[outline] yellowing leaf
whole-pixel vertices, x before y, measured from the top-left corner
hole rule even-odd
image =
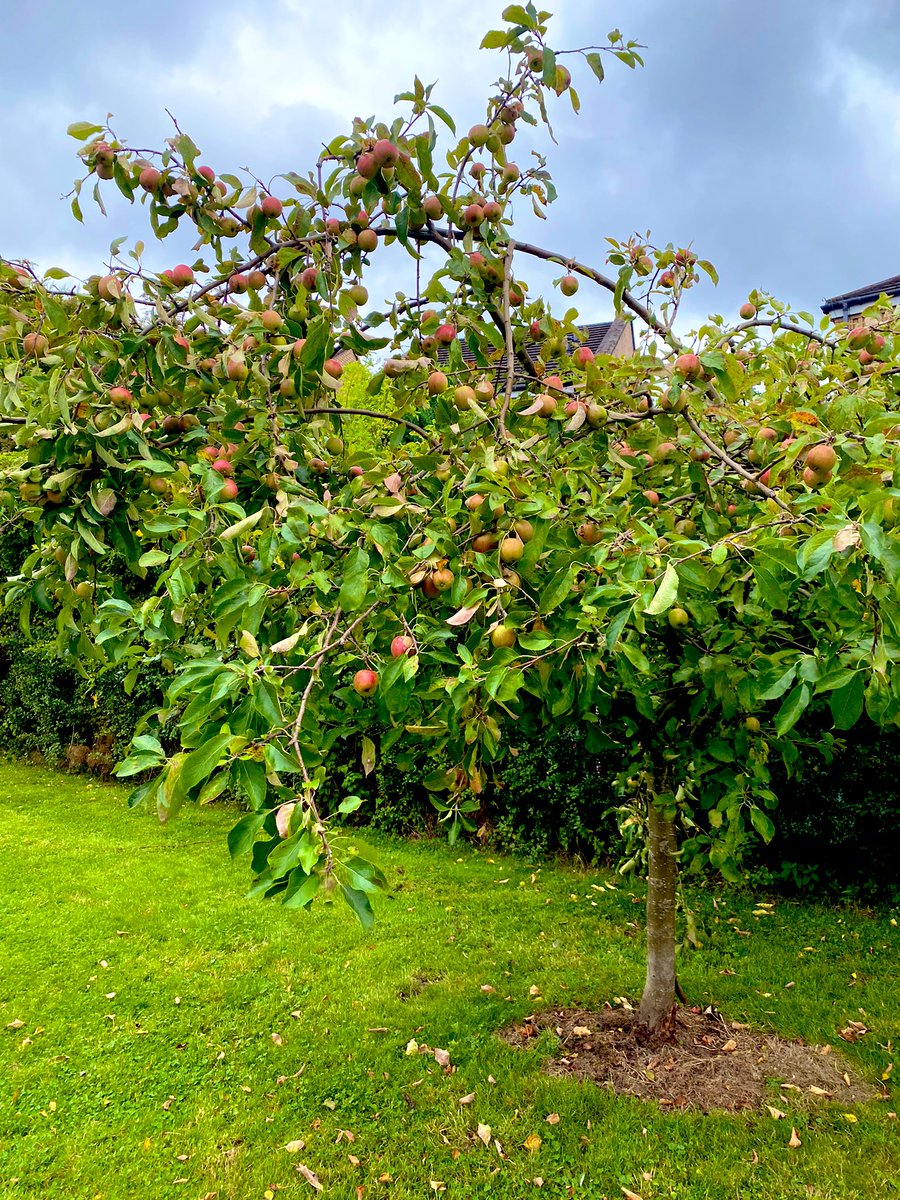
[[[287,1143],[284,1148],[289,1153],[300,1153],[305,1147],[305,1142],[299,1139]]]
[[[542,1138],[535,1133],[531,1133],[525,1140],[523,1144],[525,1149],[531,1152],[536,1152],[542,1144]]]
[[[476,1133],[478,1137],[486,1147],[490,1144],[491,1132],[491,1126],[483,1124],[479,1124],[477,1127]]]

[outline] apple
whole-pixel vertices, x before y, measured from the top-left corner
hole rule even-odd
[[[270,195],[264,195],[261,200],[259,206],[260,211],[266,219],[273,219],[282,215],[283,209],[282,201],[277,197]]]
[[[502,624],[498,624],[493,627],[490,634],[490,638],[492,645],[496,648],[508,648],[515,645],[517,635],[516,631],[513,627]]]
[[[139,185],[146,191],[151,193],[158,191],[162,183],[162,173],[157,169],[151,166],[143,169],[140,173],[138,179]]]
[[[588,365],[594,361],[595,357],[594,352],[587,346],[582,345],[576,348],[572,356],[573,362],[578,369],[586,369]]]
[[[446,375],[440,371],[434,371],[429,376],[427,382],[427,388],[429,395],[434,396],[438,395],[446,391],[448,387],[448,380]]]
[[[666,270],[660,275],[659,282],[660,286],[667,289],[673,288],[675,284],[675,274],[670,270]]]
[[[742,320],[748,321],[754,319],[757,314],[756,306],[749,302],[744,302],[739,309],[739,314]]]
[[[219,495],[221,499],[228,500],[233,500],[237,498],[238,494],[238,486],[235,480],[231,478],[225,478],[222,484]]]
[[[408,656],[412,656],[416,652],[414,639],[407,635],[397,635],[391,640],[390,651],[392,657],[397,658]]]
[[[325,374],[334,379],[340,379],[343,373],[343,365],[336,359],[330,358],[325,361],[323,366],[323,370]]]
[[[282,328],[284,323],[280,314],[276,310],[268,309],[260,313],[259,319],[266,330],[270,332],[274,332]]]
[[[517,537],[524,543],[530,542],[534,535],[534,528],[531,522],[525,519],[518,519],[513,522],[513,529]]]
[[[560,290],[564,296],[569,297],[573,296],[578,291],[579,283],[577,277],[571,274],[564,275],[559,283]]]
[[[108,395],[109,401],[113,404],[119,407],[124,407],[131,403],[133,399],[131,391],[125,387],[119,386],[115,386],[110,389]]]
[[[230,461],[224,458],[217,458],[212,464],[212,469],[223,475],[232,475],[234,468]]]
[[[239,382],[245,381],[249,375],[249,369],[242,358],[232,357],[226,361],[226,376],[230,381]]]
[[[449,590],[454,583],[455,577],[452,571],[448,568],[444,567],[436,570],[431,573],[430,579],[433,585],[438,592],[443,592]]]
[[[485,502],[485,498],[481,493],[476,493],[466,498],[465,503],[465,507],[471,512],[476,511]]]
[[[496,547],[496,535],[492,533],[483,533],[474,538],[472,544],[473,550],[477,553],[488,553]]]
[[[465,207],[462,214],[462,223],[473,228],[481,224],[485,217],[484,211],[480,204],[470,204]]]
[[[360,231],[357,238],[357,244],[361,250],[368,253],[372,252],[377,248],[378,242],[378,235],[374,230],[366,228]]]
[[[449,345],[456,339],[457,333],[456,326],[449,323],[439,325],[434,335],[439,343],[443,345]]]
[[[436,220],[440,219],[443,213],[443,209],[440,198],[436,195],[429,195],[423,200],[422,207],[425,214],[430,220]]]
[[[668,623],[673,629],[687,625],[690,619],[688,613],[682,608],[678,607],[674,607],[669,610],[668,617]]]
[[[197,174],[206,180],[210,184],[215,184],[215,172],[213,168],[207,165],[202,165],[197,170]]]
[[[476,384],[474,388],[474,394],[476,399],[481,405],[489,402],[494,398],[495,390],[493,385],[488,379],[481,379]]]
[[[807,467],[820,474],[830,473],[833,469],[837,462],[837,455],[832,446],[826,443],[820,443],[809,450],[806,455],[805,462]]]
[[[249,280],[247,275],[242,273],[236,273],[231,275],[228,281],[228,287],[231,292],[240,293],[247,292],[249,285]]]
[[[358,283],[351,286],[348,290],[348,294],[355,305],[360,306],[366,304],[369,298],[369,294],[368,289],[363,285]]]
[[[24,335],[22,340],[23,352],[27,355],[33,355],[40,357],[46,355],[49,349],[49,342],[46,336],[39,332],[31,332]]]
[[[354,674],[352,684],[353,688],[359,695],[366,696],[372,695],[376,690],[378,683],[378,677],[377,673],[369,669],[360,669]]]
[[[472,402],[476,400],[476,395],[474,389],[467,385],[459,385],[454,392],[454,401],[457,407],[461,410],[465,410],[469,409]]]
[[[686,353],[676,357],[675,369],[687,379],[696,379],[700,377],[703,370],[700,359],[695,353]]]
[[[584,522],[576,528],[576,535],[581,542],[586,545],[594,545],[599,543],[603,538],[603,531],[601,527],[592,522]]]
[[[397,146],[388,139],[381,139],[375,143],[371,153],[378,167],[382,169],[396,166],[400,157],[400,152]]]
[[[759,733],[761,729],[761,724],[758,718],[754,716],[747,716],[744,721],[744,725],[747,730],[752,733]]]
[[[857,350],[866,348],[870,342],[871,336],[871,332],[867,326],[856,326],[851,329],[847,336],[847,343],[850,349]]]
[[[113,274],[100,277],[97,282],[97,291],[100,298],[107,302],[114,302],[121,298],[122,292],[119,278]],[[174,274],[171,280],[174,284]]]
[[[316,291],[319,271],[317,266],[309,266],[300,273],[299,279],[302,286],[308,291]]]
[[[501,540],[499,550],[501,560],[506,563],[511,563],[519,561],[524,554],[525,546],[521,538],[517,536],[507,536]]]
[[[256,269],[249,273],[248,278],[248,283],[250,288],[255,291],[261,291],[266,285],[266,275],[262,270]]]

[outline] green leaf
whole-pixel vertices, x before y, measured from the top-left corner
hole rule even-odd
[[[229,730],[215,735],[198,748],[187,755],[182,766],[181,779],[184,787],[187,792],[201,782],[218,766],[224,752],[235,737]]]
[[[362,891],[340,882],[339,886],[344,899],[356,916],[363,928],[367,930],[371,929],[374,924],[374,914],[368,896]]]
[[[576,568],[570,565],[555,575],[541,593],[538,607],[542,614],[548,613],[555,608],[570,594],[575,577]]]
[[[646,613],[651,616],[660,614],[671,608],[677,597],[679,582],[677,572],[673,564],[669,562],[657,590],[646,609]]]
[[[362,740],[361,762],[362,762],[364,776],[369,776],[374,769],[376,760],[376,748],[374,742],[368,736],[364,736]]]
[[[788,732],[796,723],[809,704],[811,696],[810,688],[805,682],[795,686],[786,698],[775,717],[775,727],[777,735],[782,736]]]
[[[358,810],[365,801],[364,798],[354,795],[345,798],[340,804],[337,811],[342,814],[349,814]]]
[[[227,841],[230,854],[233,860],[249,851],[269,814],[269,810],[247,814],[229,831]]]
[[[76,140],[85,141],[103,132],[103,127],[89,122],[73,122],[67,128],[67,134]]]
[[[853,727],[859,719],[863,712],[865,696],[865,680],[862,672],[857,672],[850,681],[832,692],[830,699],[830,706],[833,720],[836,728],[840,730],[847,730]]]
[[[596,52],[588,52],[585,56],[586,61],[599,81],[603,82],[605,75],[602,59],[600,54]]]
[[[480,49],[497,49],[506,46],[510,36],[507,32],[498,30],[492,30],[485,35],[480,44]]]
[[[370,559],[368,552],[357,546],[351,549],[344,560],[343,569],[343,577],[340,590],[339,601],[341,608],[348,613],[357,610],[363,603],[368,593],[368,571]]]
[[[755,830],[762,838],[764,842],[768,844],[773,838],[775,831],[775,827],[774,823],[768,815],[761,809],[755,806],[750,809],[750,816],[751,822]]]
[[[322,879],[319,874],[308,875],[299,866],[290,875],[287,888],[282,894],[282,906],[289,909],[308,907],[321,887]]]

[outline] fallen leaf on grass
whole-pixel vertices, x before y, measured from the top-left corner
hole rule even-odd
[[[478,1137],[486,1147],[490,1144],[491,1134],[492,1131],[490,1125],[480,1124],[477,1127],[476,1133]]]
[[[470,1104],[474,1101],[475,1097],[475,1092],[466,1095],[460,1098],[458,1102],[461,1105],[466,1105]]]
[[[786,1114],[785,1112],[767,1104],[766,1107],[771,1117],[776,1120],[785,1118]]]
[[[555,1112],[548,1114],[545,1119],[547,1123],[551,1125],[555,1125],[559,1124],[560,1120],[559,1114]]]
[[[413,1055],[419,1052],[419,1044],[415,1039],[411,1039],[407,1044],[405,1051],[406,1055]]]
[[[623,1186],[621,1189],[626,1200],[642,1200],[642,1197],[638,1194],[634,1192]]]
[[[299,1140],[294,1140],[286,1144],[284,1148],[288,1153],[300,1153],[305,1147],[305,1141],[297,1139]]]
[[[523,1144],[524,1148],[530,1152],[536,1152],[542,1144],[542,1138],[535,1133],[531,1133],[525,1140]]]
[[[360,1164],[360,1159],[356,1156],[352,1154],[349,1154],[348,1157],[349,1162],[355,1167],[358,1167]]]
[[[722,1051],[731,1053],[737,1050],[737,1042],[733,1039],[729,1039],[722,1047]]]
[[[11,1030],[16,1031],[24,1027],[24,1022],[20,1019],[17,1018],[7,1024],[5,1028]]]
[[[276,1032],[271,1033],[271,1039],[276,1046],[283,1046],[284,1042],[282,1036]]]
[[[536,996],[540,995],[540,988],[536,985],[532,985],[529,989],[529,995]]]
[[[852,1113],[844,1112],[842,1115],[846,1121],[852,1124],[858,1123],[858,1119],[856,1115]]]
[[[316,1174],[312,1171],[304,1164],[298,1163],[295,1168],[309,1184],[317,1191],[322,1191],[323,1187]]]
[[[802,1143],[794,1127],[791,1127],[791,1135],[787,1146],[791,1149],[801,1147]]]
[[[449,1065],[450,1061],[450,1053],[444,1049],[436,1048],[434,1050],[434,1057],[438,1065],[445,1066]]]
[[[850,1042],[854,1042],[866,1035],[869,1031],[865,1025],[859,1022],[853,1021],[849,1021],[847,1026],[841,1030],[839,1036],[844,1040]]]
[[[336,1108],[336,1102],[332,1099],[327,1099],[323,1101],[323,1106],[327,1108],[331,1111],[334,1111]]]
[[[538,1187],[542,1187],[544,1182],[543,1178],[539,1176],[533,1178],[533,1183]]]
[[[494,994],[496,989],[490,984],[486,984],[482,985],[480,989],[482,993],[489,994]]]

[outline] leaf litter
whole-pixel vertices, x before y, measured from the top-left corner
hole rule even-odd
[[[559,1038],[558,1050],[545,1065],[547,1074],[594,1081],[620,1093],[656,1101],[662,1108],[736,1111],[765,1108],[770,1083],[779,1083],[782,1092],[801,1093],[815,1101],[829,1100],[845,1106],[869,1101],[882,1094],[861,1079],[831,1046],[813,1046],[750,1030],[740,1022],[728,1022],[713,1007],[701,1012],[681,1007],[677,1012],[673,1042],[650,1039],[632,1010],[608,1007],[600,1012],[552,1010],[530,1016],[500,1032],[509,1045],[522,1049],[532,1048],[544,1030]]]

